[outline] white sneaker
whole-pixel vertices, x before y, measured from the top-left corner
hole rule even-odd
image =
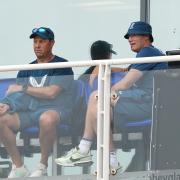
[[[29,177],[36,177],[47,176],[47,168],[44,164],[40,163],[38,164],[40,165],[38,165],[36,170],[34,172],[33,171]]]
[[[25,168],[27,167],[23,165],[22,167],[16,168],[16,167],[13,163],[12,168],[12,169],[9,175],[8,174],[8,178],[17,178],[24,177],[28,177],[30,173],[29,172],[27,168]]]
[[[74,148],[72,149],[63,156],[59,158],[55,159],[55,161],[58,165],[65,166],[74,166],[90,162],[92,162],[92,157],[89,151],[88,154],[82,154],[80,151],[78,147],[76,148]]]

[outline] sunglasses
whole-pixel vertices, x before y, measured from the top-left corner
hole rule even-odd
[[[42,28],[34,28],[32,31],[32,33],[38,33],[36,32],[43,33],[49,35],[50,34],[48,30],[44,28],[40,27]]]

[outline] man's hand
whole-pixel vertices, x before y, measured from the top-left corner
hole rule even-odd
[[[13,84],[12,86],[11,84],[6,92],[7,95],[11,93],[16,92],[22,91],[23,88],[22,85]]]
[[[120,97],[117,93],[116,91],[112,90],[111,91],[111,105],[114,106],[115,106],[115,105],[119,99]]]
[[[9,109],[10,108],[8,104],[6,104],[0,103],[0,114],[1,116],[6,113]]]

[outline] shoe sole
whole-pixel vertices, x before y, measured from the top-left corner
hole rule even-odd
[[[82,166],[85,164],[91,163],[89,164],[91,165],[94,163],[91,161],[84,161],[82,162],[75,162],[71,164],[70,163],[66,164],[60,163],[61,162],[57,162],[55,163],[61,166],[70,167],[83,165]]]
[[[76,166],[80,166],[89,165],[87,164],[92,165],[93,163],[93,161],[84,161],[82,162],[78,162],[80,163],[77,162],[73,164]]]
[[[75,165],[73,164],[65,164],[57,162],[54,162],[58,165],[68,167],[73,167]]]
[[[44,174],[40,176],[34,176],[30,175],[27,177],[43,177],[48,176],[48,174]]]
[[[27,174],[23,176],[20,176],[16,177],[18,176],[14,177],[8,177],[10,176],[7,177],[8,179],[13,178],[22,178],[29,177],[30,173],[27,173]]]

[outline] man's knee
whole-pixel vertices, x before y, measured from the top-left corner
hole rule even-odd
[[[89,100],[88,104],[96,104],[97,102],[98,97],[98,93],[99,92],[96,91],[92,92],[89,98]]]
[[[59,120],[58,114],[54,112],[46,112],[44,113],[40,116],[40,118],[39,125],[41,129],[45,130],[43,131],[48,131],[54,129],[56,126]]]
[[[17,117],[15,117],[13,118],[12,116],[7,114],[8,115],[1,116],[0,119],[0,131],[2,132],[7,129],[5,128],[7,127],[13,130],[18,130],[19,128],[19,120],[15,118]]]

